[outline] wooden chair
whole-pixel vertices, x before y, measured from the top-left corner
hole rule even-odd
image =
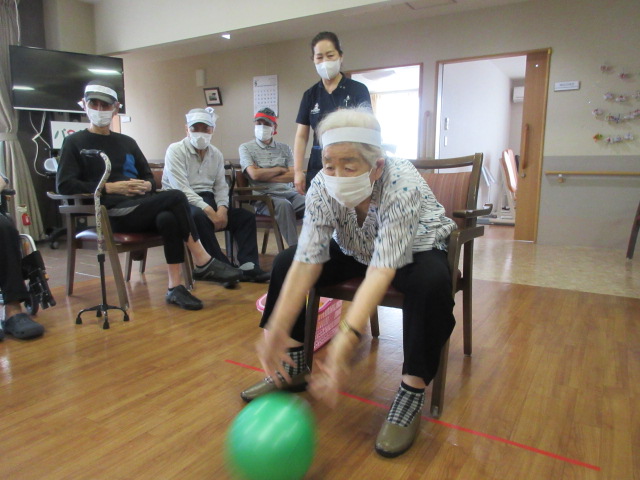
[[[633,257],[635,248],[640,228],[640,202],[636,211],[635,218],[633,223],[628,246],[626,258],[630,259],[634,258]]]
[[[458,225],[458,229],[451,233],[448,245],[448,255],[449,267],[452,273],[452,293],[463,291],[463,323],[464,355],[472,355],[472,289],[473,249],[474,239],[483,235],[485,227],[476,225],[478,216],[490,214],[493,205],[487,205],[482,209],[476,208],[483,157],[482,152],[470,156],[441,160],[417,160],[413,162],[423,175],[437,199],[444,207],[448,217],[454,219]],[[348,301],[352,301],[363,278],[355,278],[335,285],[312,288],[309,294],[305,331],[305,352],[307,363],[311,369],[320,296]],[[439,417],[443,409],[449,342],[441,350],[440,367],[432,383],[431,412],[432,416]],[[390,286],[380,304],[387,307],[402,308],[404,295]],[[371,332],[374,337],[379,336],[378,311],[374,311],[370,318]],[[462,167],[471,167],[470,171],[451,173],[442,173],[448,169],[456,169]],[[458,269],[460,254],[464,252],[462,271]],[[438,173],[421,172],[438,169]]]
[[[128,309],[129,303],[125,283],[130,280],[133,261],[140,261],[140,274],[144,273],[146,264],[147,249],[163,245],[163,240],[161,235],[157,233],[114,233],[111,227],[106,208],[102,206],[103,231],[105,238],[105,247],[113,272],[119,304],[124,309]],[[78,217],[95,218],[94,198],[92,194],[68,195],[63,195],[52,192],[47,192],[48,197],[60,202],[59,211],[64,218],[67,234],[67,295],[72,295],[74,282],[76,250],[81,249],[97,250],[97,234],[95,228],[90,228],[76,232],[76,221]],[[185,262],[182,266],[187,288],[193,288],[194,284],[190,265],[188,251],[185,245]],[[125,275],[123,275],[118,253],[126,253],[125,263],[126,267]]]
[[[267,249],[270,232],[273,230],[276,242],[278,248],[278,252],[284,250],[284,242],[279,228],[275,218],[275,208],[272,200],[269,195],[257,195],[253,192],[260,190],[262,188],[255,186],[250,186],[248,181],[240,166],[239,162],[225,161],[225,168],[228,174],[227,178],[230,185],[230,204],[235,207],[242,208],[247,207],[254,211],[253,202],[260,201],[266,204],[269,214],[267,215],[255,213],[257,227],[264,230],[261,253],[265,254]],[[230,231],[225,233],[227,255],[230,259],[234,258],[233,253],[233,241]]]

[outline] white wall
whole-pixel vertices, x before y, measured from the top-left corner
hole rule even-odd
[[[98,52],[121,52],[138,48],[177,41],[286,20],[371,4],[383,3],[387,0],[338,0],[308,1],[273,0],[267,2],[260,0],[235,0],[231,1],[191,0],[186,1],[166,0],[106,0],[95,4],[96,24],[96,37]]]
[[[56,50],[93,54],[96,53],[96,43],[93,5],[75,0],[43,0],[43,10],[46,48]]]
[[[640,71],[637,52],[640,41],[640,12],[636,1],[614,0],[607,2],[596,0],[541,0],[427,19],[381,28],[338,31],[345,50],[345,69],[363,70],[388,66],[424,63],[421,112],[435,113],[436,61],[552,47],[549,96],[545,134],[544,156],[599,157],[639,156],[640,150],[640,120],[624,126],[636,136],[635,141],[622,145],[609,145],[594,142],[591,137],[599,131],[606,133],[617,129],[593,118],[591,110],[602,103],[602,96],[610,81],[617,88],[633,91],[640,89],[639,74],[625,84],[618,84],[615,77],[604,77],[599,66],[606,61],[618,70],[624,67],[636,72]],[[217,54],[190,57],[187,49],[183,59],[156,63],[125,61],[128,110],[134,122],[123,125],[123,131],[137,139],[149,159],[163,158],[167,145],[183,136],[184,114],[189,108],[203,105],[204,99],[201,88],[195,86],[195,69],[207,69],[208,86],[220,86],[224,103],[218,110],[221,117],[214,141],[228,158],[237,158],[237,146],[252,137],[252,77],[256,75],[278,74],[280,83],[280,140],[292,144],[295,130],[295,117],[302,92],[318,79],[308,53],[308,42],[315,33],[332,26],[319,23],[316,31],[301,39]],[[604,196],[612,205],[604,210],[620,216],[620,223],[632,218],[636,205],[617,205],[614,184],[609,195]],[[581,90],[569,92],[553,92],[554,82],[580,80]],[[144,25],[134,29],[129,20],[122,20],[129,26],[112,36],[143,36]],[[595,211],[580,228],[598,228],[599,211]],[[193,19],[169,9],[175,16],[174,24],[187,24]],[[548,221],[541,209],[539,232],[548,231],[542,224]],[[611,246],[610,237],[601,236],[601,246]],[[616,246],[626,236],[616,231]],[[433,145],[427,145],[427,154],[433,154]],[[126,0],[100,3],[104,6]],[[579,237],[566,242],[581,242]]]

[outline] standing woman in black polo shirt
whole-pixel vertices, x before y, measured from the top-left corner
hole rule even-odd
[[[350,108],[366,105],[371,106],[371,99],[367,87],[361,83],[346,77],[340,70],[343,58],[343,54],[338,37],[333,32],[320,32],[311,41],[312,58],[321,81],[315,84],[304,93],[296,120],[298,124],[294,144],[294,182],[296,190],[301,194],[305,194],[306,189],[317,172],[322,169],[321,154],[321,149],[316,133],[316,128],[319,122],[328,114],[340,108]],[[304,158],[311,128],[313,131],[313,144],[306,172],[304,168]]]

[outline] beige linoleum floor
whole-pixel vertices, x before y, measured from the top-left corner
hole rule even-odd
[[[626,260],[624,250],[616,250],[582,247],[568,247],[541,245],[513,240],[513,227],[505,226],[485,225],[485,236],[475,242],[474,277],[478,279],[556,288],[629,297],[640,298],[640,250],[634,260]],[[44,258],[52,287],[65,285],[66,259],[64,238],[58,250],[52,250],[47,243],[40,243],[39,248]],[[78,251],[76,282],[99,276],[95,253],[90,251]],[[162,249],[156,248],[149,253],[147,268],[153,268],[164,263]],[[269,266],[275,253],[275,241],[269,243],[268,255],[261,261],[264,269]],[[121,260],[124,269],[124,255],[121,255]],[[139,274],[134,269],[133,279]],[[225,244],[221,236],[220,243]]]
[[[636,252],[634,260],[626,259],[626,250],[580,247],[542,245],[513,240],[513,227],[489,225],[485,227],[485,236],[477,240],[474,252],[474,277],[478,279],[547,287],[636,298],[640,298],[640,253]]]

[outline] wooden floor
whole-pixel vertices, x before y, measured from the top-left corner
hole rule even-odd
[[[479,280],[474,289],[474,356],[463,357],[460,325],[453,332],[444,411],[440,420],[429,419],[427,407],[415,446],[398,459],[385,459],[374,453],[373,442],[399,383],[402,337],[398,310],[380,309],[381,335],[378,340],[366,335],[358,350],[351,388],[334,411],[311,400],[317,420],[318,450],[306,479],[458,479],[462,480],[513,479],[640,479],[640,299]],[[142,278],[135,272],[131,284],[131,322],[124,324],[119,313],[110,314],[111,329],[104,331],[96,318],[88,313],[82,326],[73,324],[77,311],[100,301],[98,280],[78,283],[73,297],[65,298],[62,285],[55,288],[58,305],[37,315],[46,328],[45,337],[25,343],[8,337],[0,346],[0,479],[228,479],[223,450],[226,428],[244,405],[238,392],[262,377],[253,347],[260,334],[255,300],[267,290],[265,285],[243,284],[233,291],[199,281],[195,293],[205,302],[205,309],[190,313],[165,304],[166,274],[163,266],[155,266]]]

